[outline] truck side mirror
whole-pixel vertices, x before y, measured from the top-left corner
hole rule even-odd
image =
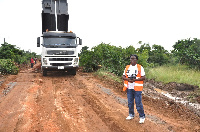
[[[82,39],[79,38],[79,45],[82,45]]]
[[[37,47],[40,47],[40,37],[37,37]]]

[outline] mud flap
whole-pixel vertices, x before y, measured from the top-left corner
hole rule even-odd
[[[45,70],[42,71],[43,76],[47,76],[47,71]]]

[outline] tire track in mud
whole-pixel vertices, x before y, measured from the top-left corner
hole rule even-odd
[[[68,87],[63,87],[61,91],[57,91],[57,94],[59,94],[56,99],[57,99],[57,102],[55,103],[58,109],[61,110],[62,115],[66,120],[70,120],[71,121],[73,126],[69,127],[72,128],[76,128],[75,132],[76,131],[108,131],[108,130],[107,126],[103,123],[92,109],[90,105],[83,99],[83,96],[88,96],[86,92],[87,90],[86,86],[85,85],[81,80],[77,80],[77,77],[72,77],[68,76],[64,81],[66,81],[62,85]],[[58,93],[61,92],[63,93],[63,96]],[[93,124],[91,123],[92,121],[93,123]],[[75,130],[70,130],[73,131]]]
[[[28,94],[25,99],[23,103],[22,101],[22,106],[21,111],[24,111],[19,115],[18,120],[16,124],[16,126],[14,130],[15,132],[22,131],[31,131],[32,128],[33,130],[33,125],[36,123],[38,123],[37,118],[35,115],[37,115],[37,110],[38,106],[36,102],[36,95],[37,97],[36,93],[40,87],[39,85],[32,85],[31,87],[27,89],[27,92]]]
[[[68,76],[65,78],[60,77],[62,78],[52,80],[53,85],[54,89],[54,94],[55,98],[54,105],[55,105],[57,110],[60,115],[58,118],[59,119],[61,119],[64,124],[68,125],[68,129],[64,128],[65,131],[81,131],[86,129],[84,128],[82,128],[77,125],[77,122],[81,122],[79,120],[82,115],[81,114],[81,108],[78,107],[72,93],[69,91],[73,88],[70,84],[70,81],[68,81],[74,78],[70,76]],[[83,124],[79,125],[83,127]]]
[[[128,125],[124,122],[122,114],[118,111],[113,109],[112,107],[116,108],[116,106],[111,105],[114,103],[116,103],[116,105],[120,105],[120,104],[114,97],[111,104],[110,105],[108,100],[107,102],[107,98],[109,101],[111,99],[107,93],[104,93],[106,92],[101,90],[103,89],[99,87],[99,84],[94,81],[91,81],[94,79],[89,79],[92,77],[87,77],[85,78],[80,76],[80,75],[76,75],[77,79],[74,83],[85,86],[84,87],[84,95],[82,95],[82,97],[90,107],[92,111],[94,111],[97,116],[103,121],[108,128],[106,131],[111,130],[109,131],[122,132],[132,131]],[[132,126],[137,128],[134,124]],[[120,107],[122,106],[118,106]],[[100,131],[102,131],[101,129]],[[138,131],[140,131],[139,129]]]
[[[39,75],[38,77],[33,80],[28,80],[34,82],[34,85],[31,85],[29,89],[27,89],[27,96],[24,102],[23,103],[23,112],[19,118],[15,128],[14,131],[58,131],[62,128],[64,129],[62,130],[69,130],[69,128],[67,124],[62,125],[65,127],[61,127],[60,127],[63,123],[62,121],[61,114],[57,111],[55,105],[54,107],[54,102],[53,83],[51,79],[47,78],[43,78]]]
[[[42,130],[49,131],[70,131],[70,122],[64,120],[64,119],[61,112],[57,107],[55,104],[55,102],[57,99],[57,93],[60,91],[62,83],[61,85],[61,83],[62,79],[57,79],[54,77],[42,77],[43,82],[42,85],[41,93],[43,93],[38,96],[38,104],[39,104],[41,109],[37,110],[40,112],[40,118],[42,118],[40,122],[41,126],[42,126]]]
[[[52,83],[54,91],[55,97],[55,101],[54,105],[56,106],[57,110],[61,113],[63,120],[70,120],[71,124],[70,126],[71,130],[68,131],[93,131],[91,130],[98,131],[119,131],[123,132],[124,131],[117,122],[113,121],[112,122],[113,118],[106,114],[109,110],[105,108],[103,104],[94,96],[96,95],[92,95],[88,89],[88,86],[81,80],[77,78],[81,77],[77,75],[77,76],[74,77],[68,76],[64,79],[60,80],[56,79],[52,79]],[[93,124],[90,123],[93,122]]]
[[[104,110],[106,109],[102,103],[94,96],[89,93],[87,93],[87,96],[82,96],[84,99],[91,107],[94,111],[101,119],[110,129],[112,131],[119,132],[123,132],[127,131],[125,129],[120,127],[121,125],[118,123],[114,121],[115,120],[111,118],[113,117],[108,116],[106,111],[110,111],[108,110]]]

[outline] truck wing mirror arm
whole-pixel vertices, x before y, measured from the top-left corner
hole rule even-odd
[[[37,37],[37,47],[40,47],[40,37]]]
[[[79,45],[82,45],[82,39],[79,38]]]

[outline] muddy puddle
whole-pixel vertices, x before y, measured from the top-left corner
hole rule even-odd
[[[178,103],[183,104],[187,108],[192,111],[199,116],[200,116],[200,104],[197,102],[190,102],[187,97],[190,93],[190,91],[182,91],[174,90],[170,91],[164,90],[160,88],[156,88],[158,87],[160,87],[156,85],[151,82],[146,82],[145,87],[143,91],[144,95],[148,96],[155,99],[161,99],[165,98],[165,99],[173,101],[178,104]],[[167,105],[169,105],[167,101],[166,104]]]

